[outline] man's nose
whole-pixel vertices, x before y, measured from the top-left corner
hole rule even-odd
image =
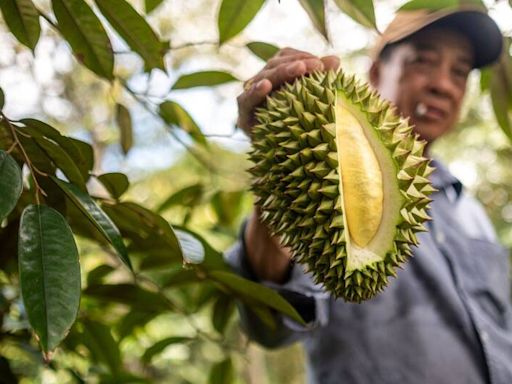
[[[455,97],[458,89],[452,77],[451,72],[451,67],[445,64],[443,64],[436,67],[431,73],[429,87],[431,92],[437,95],[448,97]]]

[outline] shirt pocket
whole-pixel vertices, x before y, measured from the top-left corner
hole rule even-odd
[[[509,253],[507,249],[499,244],[485,240],[469,238],[467,243],[468,247],[467,257],[462,261],[462,267],[467,270],[463,275],[463,284],[466,291],[477,303],[482,309],[497,321],[501,321],[508,308],[510,299]]]

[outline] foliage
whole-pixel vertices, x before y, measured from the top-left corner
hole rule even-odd
[[[233,72],[216,68],[184,74],[176,79],[164,100],[155,101],[152,96],[135,88],[133,79],[139,76],[169,75],[180,63],[179,47],[157,32],[150,18],[167,3],[161,0],[145,0],[143,14],[138,3],[124,0],[53,0],[43,3],[30,0],[4,0],[0,4],[4,24],[16,40],[33,54],[44,36],[68,44],[79,65],[64,78],[69,99],[77,103],[81,121],[90,131],[90,141],[69,136],[69,127],[54,123],[52,117],[14,119],[1,111],[9,95],[0,90],[0,325],[0,379],[10,382],[38,377],[38,367],[45,366],[64,382],[190,382],[207,377],[210,383],[237,382],[236,367],[247,349],[233,320],[236,303],[247,303],[272,327],[272,311],[279,311],[301,322],[294,308],[275,292],[234,273],[217,250],[232,242],[250,202],[244,178],[235,175],[231,165],[243,163],[240,157],[219,148],[205,135],[190,113],[173,96],[175,91],[199,87],[216,87],[239,81]],[[117,126],[121,152],[125,157],[137,149],[134,130],[137,115],[142,110],[165,127],[175,142],[187,149],[183,162],[174,167],[172,193],[163,196],[129,181],[128,175],[117,170],[105,173],[98,165],[104,155],[105,142],[117,139],[102,137],[90,103],[93,95],[107,100],[109,126]],[[510,118],[512,109],[512,60],[508,50],[497,65],[482,76],[482,92],[489,92],[498,123],[508,137],[512,139]],[[225,46],[237,38],[264,6],[264,1],[221,0],[217,13],[218,36],[213,46]],[[337,9],[365,27],[376,29],[373,1],[334,0]],[[301,0],[301,5],[318,32],[329,41],[327,0]],[[190,366],[198,362],[201,368],[186,376],[177,369],[161,366],[160,355],[180,348],[190,350]],[[267,61],[279,48],[263,41],[244,41],[242,48]],[[144,67],[132,73],[119,64],[124,53],[120,45],[139,57]],[[181,324],[182,334],[161,334],[161,323]],[[451,7],[453,1],[422,2],[422,6]],[[151,205],[138,196],[151,195],[161,203]],[[225,177],[222,189],[211,181]],[[210,364],[208,374],[203,373],[205,361]],[[161,182],[161,174],[148,184]],[[420,2],[416,0],[407,5],[414,8]]]

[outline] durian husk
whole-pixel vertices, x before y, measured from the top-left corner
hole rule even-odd
[[[433,170],[423,152],[426,143],[420,140],[406,119],[400,118],[393,106],[382,98],[366,84],[340,71],[317,72],[286,85],[266,98],[265,106],[256,111],[257,124],[253,130],[253,147],[249,157],[255,165],[249,170],[252,175],[252,190],[262,211],[261,219],[275,236],[279,237],[283,245],[291,249],[294,260],[305,265],[312,274],[316,283],[320,283],[335,297],[351,302],[360,302],[372,298],[388,284],[388,277],[396,275],[396,269],[412,256],[412,248],[418,244],[416,233],[426,230],[425,222],[430,219],[426,211],[431,200],[428,196],[434,189],[428,179]],[[335,104],[339,93],[363,114],[381,142],[385,147],[394,166],[393,176],[399,188],[401,199],[395,217],[399,217],[391,229],[393,237],[389,248],[380,250],[382,259],[357,268],[347,268],[347,251],[350,237],[343,215],[343,204],[339,189],[338,161],[336,141]]]

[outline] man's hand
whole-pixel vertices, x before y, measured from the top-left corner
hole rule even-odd
[[[316,71],[335,69],[339,66],[339,59],[334,56],[327,56],[320,58],[309,53],[289,48],[283,48],[267,62],[266,66],[256,75],[246,82],[245,91],[237,97],[239,113],[237,126],[244,130],[250,137],[251,127],[255,125],[254,112],[255,108],[262,104],[268,94],[273,90],[278,89],[284,82],[290,82],[303,75]]]

